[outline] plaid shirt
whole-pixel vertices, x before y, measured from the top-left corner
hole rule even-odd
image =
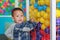
[[[35,22],[27,21],[28,22],[24,22],[20,24],[16,24],[15,27],[13,31],[13,40],[31,40],[30,35],[30,30],[32,30],[36,25],[36,23]]]

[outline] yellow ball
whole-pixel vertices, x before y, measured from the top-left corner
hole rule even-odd
[[[22,4],[20,4],[20,8],[22,8]]]
[[[50,0],[44,0],[45,4],[49,6],[50,6]]]
[[[38,22],[40,22],[40,18],[37,17],[36,20]]]
[[[8,2],[8,0],[5,1]]]
[[[44,19],[48,19],[49,17],[48,13],[45,13],[43,17]]]
[[[12,3],[12,6],[15,6],[15,3]]]
[[[35,13],[38,13],[38,10],[36,9],[35,8],[33,12]]]
[[[4,9],[6,7],[2,6],[0,7]]]
[[[43,17],[41,17],[40,20],[41,23],[44,23],[45,21]]]
[[[46,29],[46,26],[43,24],[42,23],[41,29],[44,30]]]
[[[50,14],[50,7],[47,7],[46,12]]]
[[[37,16],[36,14],[37,17],[41,17],[40,14],[40,12],[37,12]]]
[[[30,3],[33,4],[35,3],[35,0],[30,0]]]
[[[60,0],[56,0],[56,2],[60,2]]]
[[[33,11],[35,9],[33,5],[30,6],[30,7]]]
[[[46,27],[50,26],[50,21],[49,20],[45,20],[44,24],[45,24]]]
[[[33,17],[35,18],[35,14],[32,10],[30,13],[29,11],[30,18]]]
[[[38,0],[38,4],[40,5],[44,5],[45,4],[44,0]]]
[[[41,17],[43,17],[45,13],[45,11],[41,11],[40,14]]]
[[[60,10],[56,9],[56,17],[60,17]]]
[[[26,17],[24,17],[24,21],[26,21]]]

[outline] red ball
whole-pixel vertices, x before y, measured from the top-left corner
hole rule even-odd
[[[40,33],[43,35],[47,34],[45,33],[44,30],[40,30]]]
[[[36,40],[36,30],[34,29],[35,30],[30,32],[32,39],[32,40]]]

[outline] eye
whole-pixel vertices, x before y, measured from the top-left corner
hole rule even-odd
[[[22,14],[21,17],[23,16]]]
[[[18,15],[15,17],[20,17]]]

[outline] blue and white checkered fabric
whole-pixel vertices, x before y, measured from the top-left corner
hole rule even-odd
[[[36,23],[35,22],[27,21],[28,22],[24,22],[20,24],[16,24],[14,29],[13,34],[14,40],[30,40],[30,30],[32,30],[36,25]]]

